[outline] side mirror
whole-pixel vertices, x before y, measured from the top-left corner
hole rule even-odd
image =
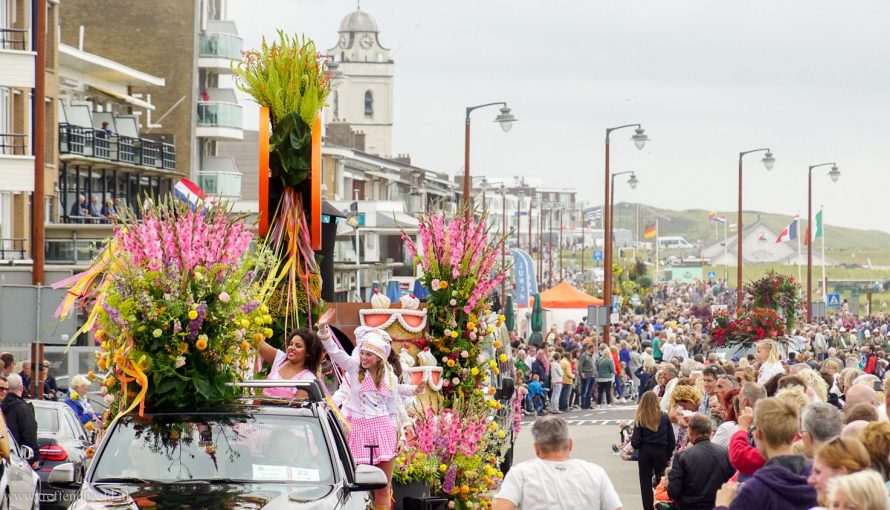
[[[371,491],[381,489],[388,485],[388,481],[385,473],[380,469],[374,466],[361,464],[356,466],[354,483],[350,487],[350,491]]]
[[[29,461],[35,457],[34,451],[31,447],[24,445],[20,445],[18,452],[20,457],[26,461]]]
[[[74,464],[69,462],[58,465],[53,468],[49,475],[48,480],[50,484],[63,485],[67,485],[75,483],[75,469]]]

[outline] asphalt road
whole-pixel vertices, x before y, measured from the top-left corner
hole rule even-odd
[[[612,452],[611,445],[619,441],[619,431],[618,422],[625,419],[632,420],[635,412],[635,405],[619,405],[610,409],[581,410],[564,413],[560,416],[567,420],[574,445],[572,456],[592,462],[604,468],[607,472],[620,497],[625,510],[641,510],[642,506],[639,487],[637,466],[636,462],[623,461]],[[534,457],[532,442],[531,427],[535,417],[527,417],[523,422],[523,427],[515,446],[514,455],[514,464]]]

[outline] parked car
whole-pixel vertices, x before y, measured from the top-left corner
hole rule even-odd
[[[50,472],[57,466],[64,463],[73,463],[76,482],[82,481],[90,460],[88,449],[93,448],[92,434],[88,432],[77,417],[75,413],[65,402],[43,401],[32,401],[38,424],[38,443],[41,462],[37,471],[42,483],[40,501],[48,506],[67,507],[75,498],[76,490],[52,486],[48,481]]]
[[[87,471],[78,499],[70,508],[78,510],[109,508],[190,508],[365,509],[371,500],[368,491],[386,487],[386,475],[375,466],[355,465],[337,418],[324,401],[321,386],[315,381],[252,381],[242,385],[253,387],[285,386],[296,387],[310,395],[305,400],[289,402],[261,397],[251,397],[234,405],[209,410],[165,412],[143,415],[129,414],[115,420],[109,427]],[[74,464],[66,463],[54,468],[49,477],[50,483],[77,487]]]
[[[10,434],[9,438],[10,446],[10,460],[5,466],[2,477],[0,477],[0,508],[7,510],[13,510],[40,509],[40,503],[39,497],[41,484],[40,478],[25,459],[32,457],[34,453],[29,446],[18,446],[14,438]]]

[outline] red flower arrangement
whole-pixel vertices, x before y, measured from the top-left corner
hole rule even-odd
[[[744,309],[734,318],[726,312],[719,312],[715,315],[714,326],[711,336],[713,347],[719,347],[724,345],[733,346],[741,344],[748,345],[763,339],[783,337],[785,333],[785,322],[776,311],[768,308],[754,308],[750,310]]]

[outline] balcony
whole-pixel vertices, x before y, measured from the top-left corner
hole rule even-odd
[[[120,163],[141,167],[170,171],[175,170],[175,146],[169,143],[111,133],[106,130],[59,123],[59,155],[73,155],[105,161]]]
[[[0,86],[16,88],[33,88],[35,75],[35,59],[36,53],[28,50],[27,30],[0,27],[0,76]]]
[[[240,36],[226,33],[208,33],[200,36],[199,45],[199,55],[198,64],[200,68],[214,71],[220,74],[230,74],[232,65],[234,61],[242,61],[242,55],[243,41]]]
[[[243,124],[242,107],[235,102],[215,101],[198,101],[198,117],[196,133],[197,137],[202,138],[237,140],[243,140]],[[233,98],[235,93],[231,90]]]
[[[16,134],[0,133],[0,192],[33,192],[34,176],[34,157],[31,152],[27,135],[23,134]]]
[[[198,173],[199,185],[207,194],[221,197],[229,199],[237,199],[241,197],[241,186],[242,174],[238,169],[233,158],[229,157],[211,156],[204,156],[201,166],[201,170]]]

